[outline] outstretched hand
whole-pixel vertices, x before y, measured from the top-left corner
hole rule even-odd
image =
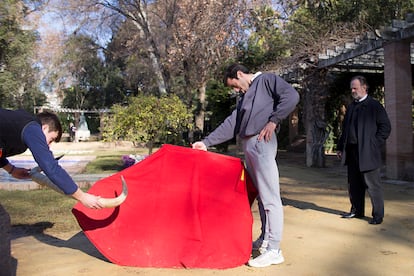
[[[92,209],[102,209],[103,207],[99,200],[101,198],[98,196],[94,195],[84,192],[80,189],[78,187],[78,190],[71,196],[73,197],[80,202],[86,207]]]
[[[14,168],[11,174],[14,178],[21,179],[26,179],[30,178],[29,172],[30,170],[24,168],[14,167]]]
[[[206,146],[203,142],[199,141],[197,143],[196,141],[193,145],[192,143],[192,148],[195,149],[207,151],[207,147]]]

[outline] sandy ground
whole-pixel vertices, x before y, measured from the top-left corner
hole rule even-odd
[[[406,182],[385,181],[384,185],[386,214],[382,225],[368,225],[369,216],[363,219],[341,219],[340,214],[350,208],[346,188],[346,176],[344,168],[331,158],[326,169],[308,168],[303,165],[303,154],[284,153],[279,156],[279,166],[281,178],[281,188],[284,205],[285,225],[282,246],[285,262],[282,264],[260,269],[249,267],[245,265],[231,269],[222,270],[206,269],[169,269],[126,267],[115,265],[106,260],[88,240],[81,230],[71,233],[60,233],[56,236],[43,233],[28,236],[13,232],[12,253],[16,275],[152,275],[184,276],[189,275],[239,275],[243,276],[254,275],[414,275],[414,183]],[[259,234],[259,217],[256,203],[252,209],[255,221],[253,229],[253,237]],[[368,196],[366,202],[366,215],[370,215],[371,207]]]

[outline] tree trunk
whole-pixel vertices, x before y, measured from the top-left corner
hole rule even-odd
[[[325,149],[324,145],[329,133],[326,130],[327,124],[323,121],[318,121],[318,120],[313,122],[312,134],[312,138],[313,142],[311,150],[312,164],[312,166],[317,167],[325,167]]]
[[[150,60],[151,60],[152,66],[158,87],[158,88],[160,95],[165,95],[168,93],[167,88],[166,82],[164,78],[164,74],[162,70],[161,64],[157,48],[153,40],[150,36],[150,33],[149,26],[147,26],[148,31],[144,32],[144,27],[139,24],[136,20],[132,21],[139,31],[143,36],[150,41],[149,44],[147,51],[148,51]],[[136,18],[130,12],[126,13],[132,18]],[[142,18],[147,18],[147,17],[146,13],[144,17]],[[143,10],[140,11],[143,12]]]
[[[196,129],[202,132],[203,134],[204,128],[204,124],[206,105],[206,83],[204,83],[199,87],[198,92],[199,100],[200,104],[200,108],[198,114],[196,114],[195,119],[195,123]]]
[[[306,165],[309,167],[325,167],[325,151],[324,144],[328,136],[327,125],[325,119],[325,107],[328,90],[327,92],[326,74],[326,70],[316,70],[310,73],[304,82],[305,100],[304,109],[306,136]]]
[[[153,152],[154,140],[153,139],[149,140],[146,144],[147,148],[148,148],[148,155],[151,155]]]

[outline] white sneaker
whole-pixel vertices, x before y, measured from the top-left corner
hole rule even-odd
[[[252,250],[256,250],[260,252],[260,254],[262,254],[267,251],[268,244],[268,240],[263,240],[259,238],[255,241],[254,241],[252,246]]]
[[[279,250],[271,249],[272,250],[268,250],[261,255],[255,258],[256,259],[251,259],[247,262],[249,266],[259,268],[266,267],[277,264],[280,264],[284,262],[284,258],[280,249]]]

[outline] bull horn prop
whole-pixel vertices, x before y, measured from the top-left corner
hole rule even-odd
[[[116,207],[123,203],[125,200],[128,194],[128,190],[126,182],[123,176],[121,174],[122,188],[122,193],[118,196],[114,198],[101,198],[98,200],[104,208],[111,208]]]
[[[46,175],[41,172],[42,170],[38,167],[33,167],[29,172],[29,174],[32,180],[42,186],[46,186],[50,188],[59,193],[64,194],[64,192],[49,179]],[[99,198],[99,201],[104,208],[112,208],[118,206],[124,202],[128,194],[128,190],[126,182],[123,176],[121,176],[122,186],[122,193],[118,196],[114,198]]]
[[[32,180],[42,186],[46,186],[50,188],[59,193],[64,194],[64,192],[49,179],[45,174],[41,173],[42,169],[41,171],[40,167],[33,167],[29,172],[29,174]]]

